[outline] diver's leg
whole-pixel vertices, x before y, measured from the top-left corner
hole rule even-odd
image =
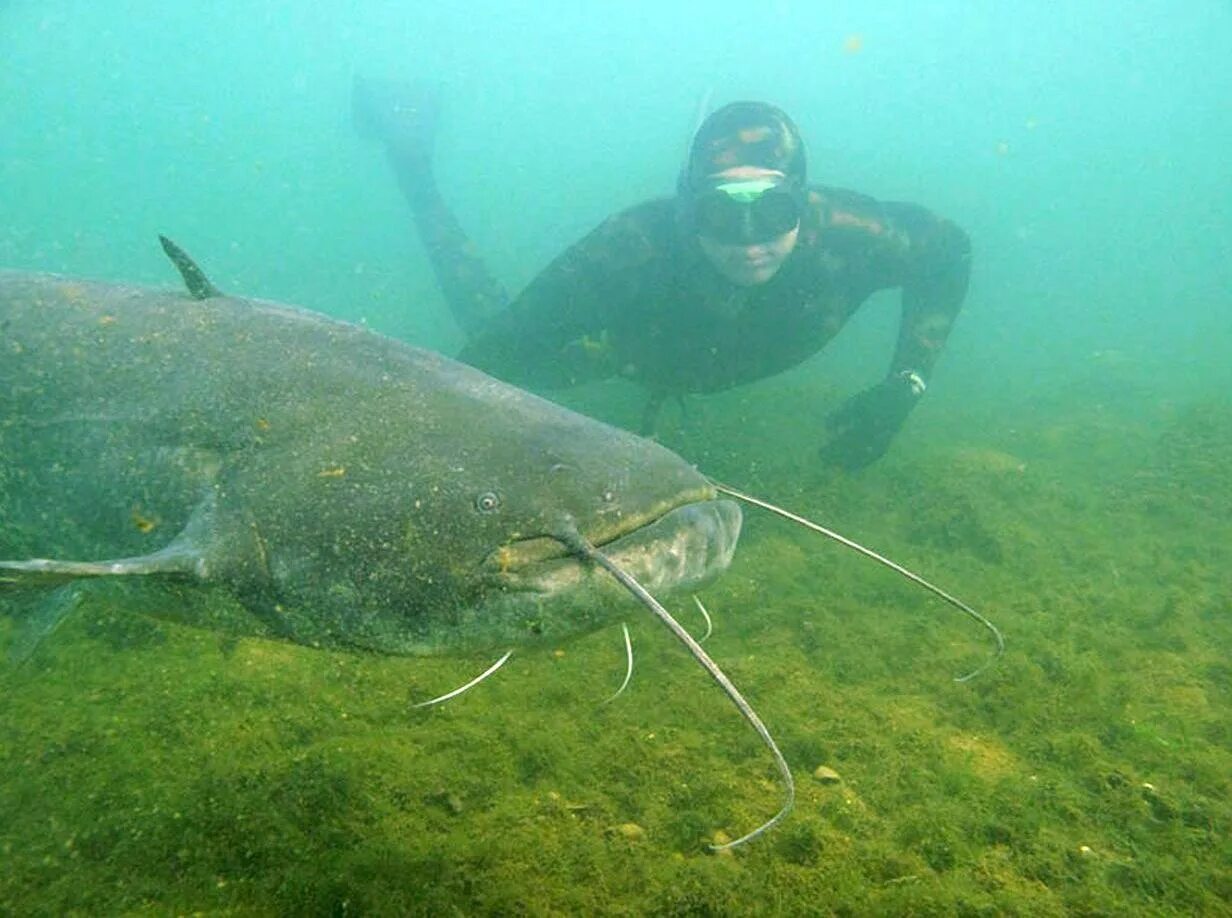
[[[456,321],[468,338],[474,337],[508,302],[507,292],[491,273],[439,192],[428,161],[409,161],[391,147],[389,156],[404,195],[410,205],[417,228],[444,297]]]
[[[357,78],[354,88],[353,111],[357,131],[383,142],[447,304],[468,339],[478,333],[508,302],[507,293],[489,270],[439,192],[432,167],[433,144],[439,106],[438,93],[434,87]]]

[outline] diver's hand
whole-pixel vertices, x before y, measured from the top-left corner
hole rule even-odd
[[[822,461],[852,471],[864,468],[882,456],[926,387],[918,374],[908,371],[889,378],[849,399],[827,418],[828,439],[820,449]]]

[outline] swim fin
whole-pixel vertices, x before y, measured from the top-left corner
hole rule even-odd
[[[431,158],[440,108],[440,85],[426,81],[409,82],[356,76],[353,83],[352,100],[353,125],[360,136],[380,141],[404,155]]]

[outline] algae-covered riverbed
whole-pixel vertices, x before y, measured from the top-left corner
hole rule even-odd
[[[989,653],[988,633],[900,578],[789,524],[750,511],[734,567],[703,594],[716,628],[706,645],[773,730],[799,782],[795,812],[771,834],[730,854],[711,854],[706,843],[745,832],[775,812],[781,793],[770,758],[711,682],[647,615],[630,613],[637,668],[627,692],[604,705],[624,674],[618,627],[545,652],[517,655],[496,678],[447,705],[420,711],[409,706],[471,678],[489,659],[411,660],[333,653],[166,624],[133,611],[142,603],[112,591],[85,591],[78,611],[21,666],[3,670],[0,730],[0,910],[7,913],[456,914],[626,913],[1203,914],[1232,910],[1232,664],[1232,603],[1227,572],[1232,561],[1232,404],[1225,399],[1156,400],[1148,409],[1042,398],[996,414],[958,407],[924,414],[887,460],[861,476],[838,477],[817,467],[787,424],[797,393],[787,384],[727,396],[668,440],[707,468],[880,549],[979,607],[1005,631],[1009,648],[998,665],[966,684],[952,680]],[[704,627],[686,596],[671,607],[696,634]],[[840,779],[813,777],[823,765]]]

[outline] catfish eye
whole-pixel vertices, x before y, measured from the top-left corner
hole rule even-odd
[[[605,489],[600,495],[602,503],[612,503],[615,499],[615,493],[609,489]]]
[[[475,508],[482,513],[493,513],[499,509],[501,501],[499,495],[494,492],[485,492],[478,495],[475,499]]]

